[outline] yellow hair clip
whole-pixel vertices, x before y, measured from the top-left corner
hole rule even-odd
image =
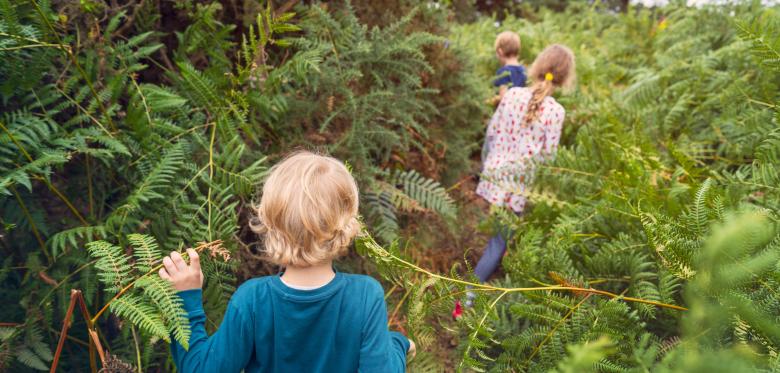
[[[548,81],[553,81],[554,77],[553,74],[548,72],[548,73],[545,74],[545,80]]]

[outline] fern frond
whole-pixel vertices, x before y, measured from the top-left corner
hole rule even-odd
[[[105,241],[95,241],[87,244],[86,246],[91,256],[97,260],[95,265],[99,272],[99,278],[107,288],[108,291],[115,293],[119,291],[132,280],[131,276],[132,267],[127,256],[121,248]]]
[[[430,209],[447,218],[453,218],[458,211],[453,200],[447,193],[445,189],[436,181],[424,177],[414,170],[409,170],[405,171],[396,171],[390,175],[389,182],[402,190],[405,194],[425,208]],[[404,200],[396,198],[396,206],[399,206]]]
[[[170,343],[169,332],[165,325],[162,317],[155,308],[147,304],[135,295],[126,295],[113,301],[110,306],[110,310],[118,316],[126,319],[143,330]]]
[[[106,226],[88,226],[86,227],[76,227],[60,231],[51,236],[47,242],[47,244],[52,250],[53,255],[57,255],[61,252],[66,252],[68,247],[75,248],[80,247],[80,242],[84,242],[105,239],[107,238]]]
[[[136,259],[135,266],[141,272],[148,272],[158,265],[161,258],[162,258],[162,254],[155,239],[151,236],[138,234],[128,234],[127,238],[133,248],[133,254]]]
[[[736,21],[735,24],[741,38],[751,43],[752,46],[751,51],[763,64],[770,68],[780,71],[780,37],[778,37],[778,26],[775,18],[769,16],[764,19],[758,18],[752,22],[740,21]]]
[[[144,290],[144,297],[150,299],[156,307],[163,320],[169,327],[169,331],[173,336],[173,338],[187,350],[190,335],[189,320],[186,313],[183,308],[183,304],[180,298],[170,282],[159,277],[160,276],[147,276],[139,280],[135,285]]]

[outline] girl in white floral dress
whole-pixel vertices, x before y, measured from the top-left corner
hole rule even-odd
[[[537,57],[529,71],[529,77],[534,83],[528,88],[512,88],[508,90],[501,101],[488,126],[483,153],[483,163],[482,178],[477,188],[477,193],[493,205],[508,207],[518,215],[522,213],[526,203],[525,192],[534,174],[536,164],[553,158],[557,150],[565,114],[565,110],[551,95],[555,89],[569,85],[573,80],[575,73],[574,55],[569,48],[556,44],[548,47]],[[475,274],[482,282],[486,281],[498,266],[506,250],[507,241],[511,235],[507,232],[500,232],[489,240],[487,247],[475,268]]]

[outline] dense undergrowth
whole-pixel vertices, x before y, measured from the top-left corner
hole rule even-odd
[[[186,337],[176,301],[166,284],[144,276],[163,252],[218,239],[226,249],[205,257],[208,328],[217,327],[228,297],[242,279],[275,270],[258,264],[255,238],[244,228],[257,187],[269,165],[285,152],[299,147],[322,149],[348,161],[362,188],[362,212],[369,230],[389,251],[365,238],[357,249],[403,296],[392,302],[404,315],[402,325],[423,350],[410,367],[418,372],[451,369],[502,371],[705,371],[778,370],[780,253],[777,220],[778,207],[780,44],[777,11],[755,5],[693,9],[680,6],[616,13],[610,8],[577,3],[555,11],[524,8],[526,18],[504,17],[498,29],[490,17],[466,24],[452,23],[452,6],[396,4],[398,18],[376,17],[374,3],[298,5],[294,10],[230,2],[130,2],[121,6],[0,0],[0,149],[1,295],[7,306],[0,309],[0,369],[48,370],[72,288],[82,290],[103,348],[146,371],[172,371],[163,340]],[[526,64],[547,44],[561,41],[577,54],[578,88],[559,99],[568,108],[561,148],[554,163],[541,167],[536,187],[528,195],[533,204],[521,221],[496,210],[482,230],[510,224],[518,231],[504,260],[504,273],[487,287],[476,287],[477,301],[457,323],[449,319],[452,304],[471,280],[463,266],[455,266],[449,276],[433,273],[404,258],[419,258],[409,227],[436,223],[438,239],[478,229],[454,223],[470,206],[459,206],[441,185],[459,184],[472,171],[489,108],[484,105],[494,68],[492,40],[499,28],[520,32]],[[65,371],[85,370],[91,359],[89,325],[77,314],[58,367]],[[626,297],[690,308],[682,311],[588,293],[591,288]],[[459,341],[454,351],[441,346],[443,334]],[[527,290],[533,287],[569,287],[581,290]]]
[[[778,267],[777,199],[778,133],[778,12],[754,6],[692,9],[680,7],[615,14],[584,6],[570,6],[565,13],[541,12],[532,20],[507,17],[498,28],[517,30],[523,42],[523,58],[528,64],[544,46],[557,41],[571,46],[577,56],[578,82],[576,91],[559,99],[567,109],[563,144],[554,163],[542,166],[536,187],[529,196],[535,204],[521,221],[498,213],[495,220],[519,230],[503,262],[506,276],[495,281],[505,288],[558,285],[594,288],[625,296],[691,307],[684,312],[579,292],[528,292],[497,290],[480,291],[479,303],[456,328],[463,338],[462,353],[465,365],[493,371],[705,371],[777,370]],[[454,28],[453,44],[473,52],[485,80],[494,69],[491,42],[497,27],[488,19]]]

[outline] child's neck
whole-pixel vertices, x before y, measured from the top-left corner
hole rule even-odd
[[[332,266],[332,261],[330,260],[323,263],[311,266],[305,267],[287,266],[282,276],[285,283],[296,286],[311,287],[317,287],[325,285],[331,281],[336,276]]]
[[[517,57],[506,57],[504,61],[504,66],[514,66],[519,65],[519,62]]]

